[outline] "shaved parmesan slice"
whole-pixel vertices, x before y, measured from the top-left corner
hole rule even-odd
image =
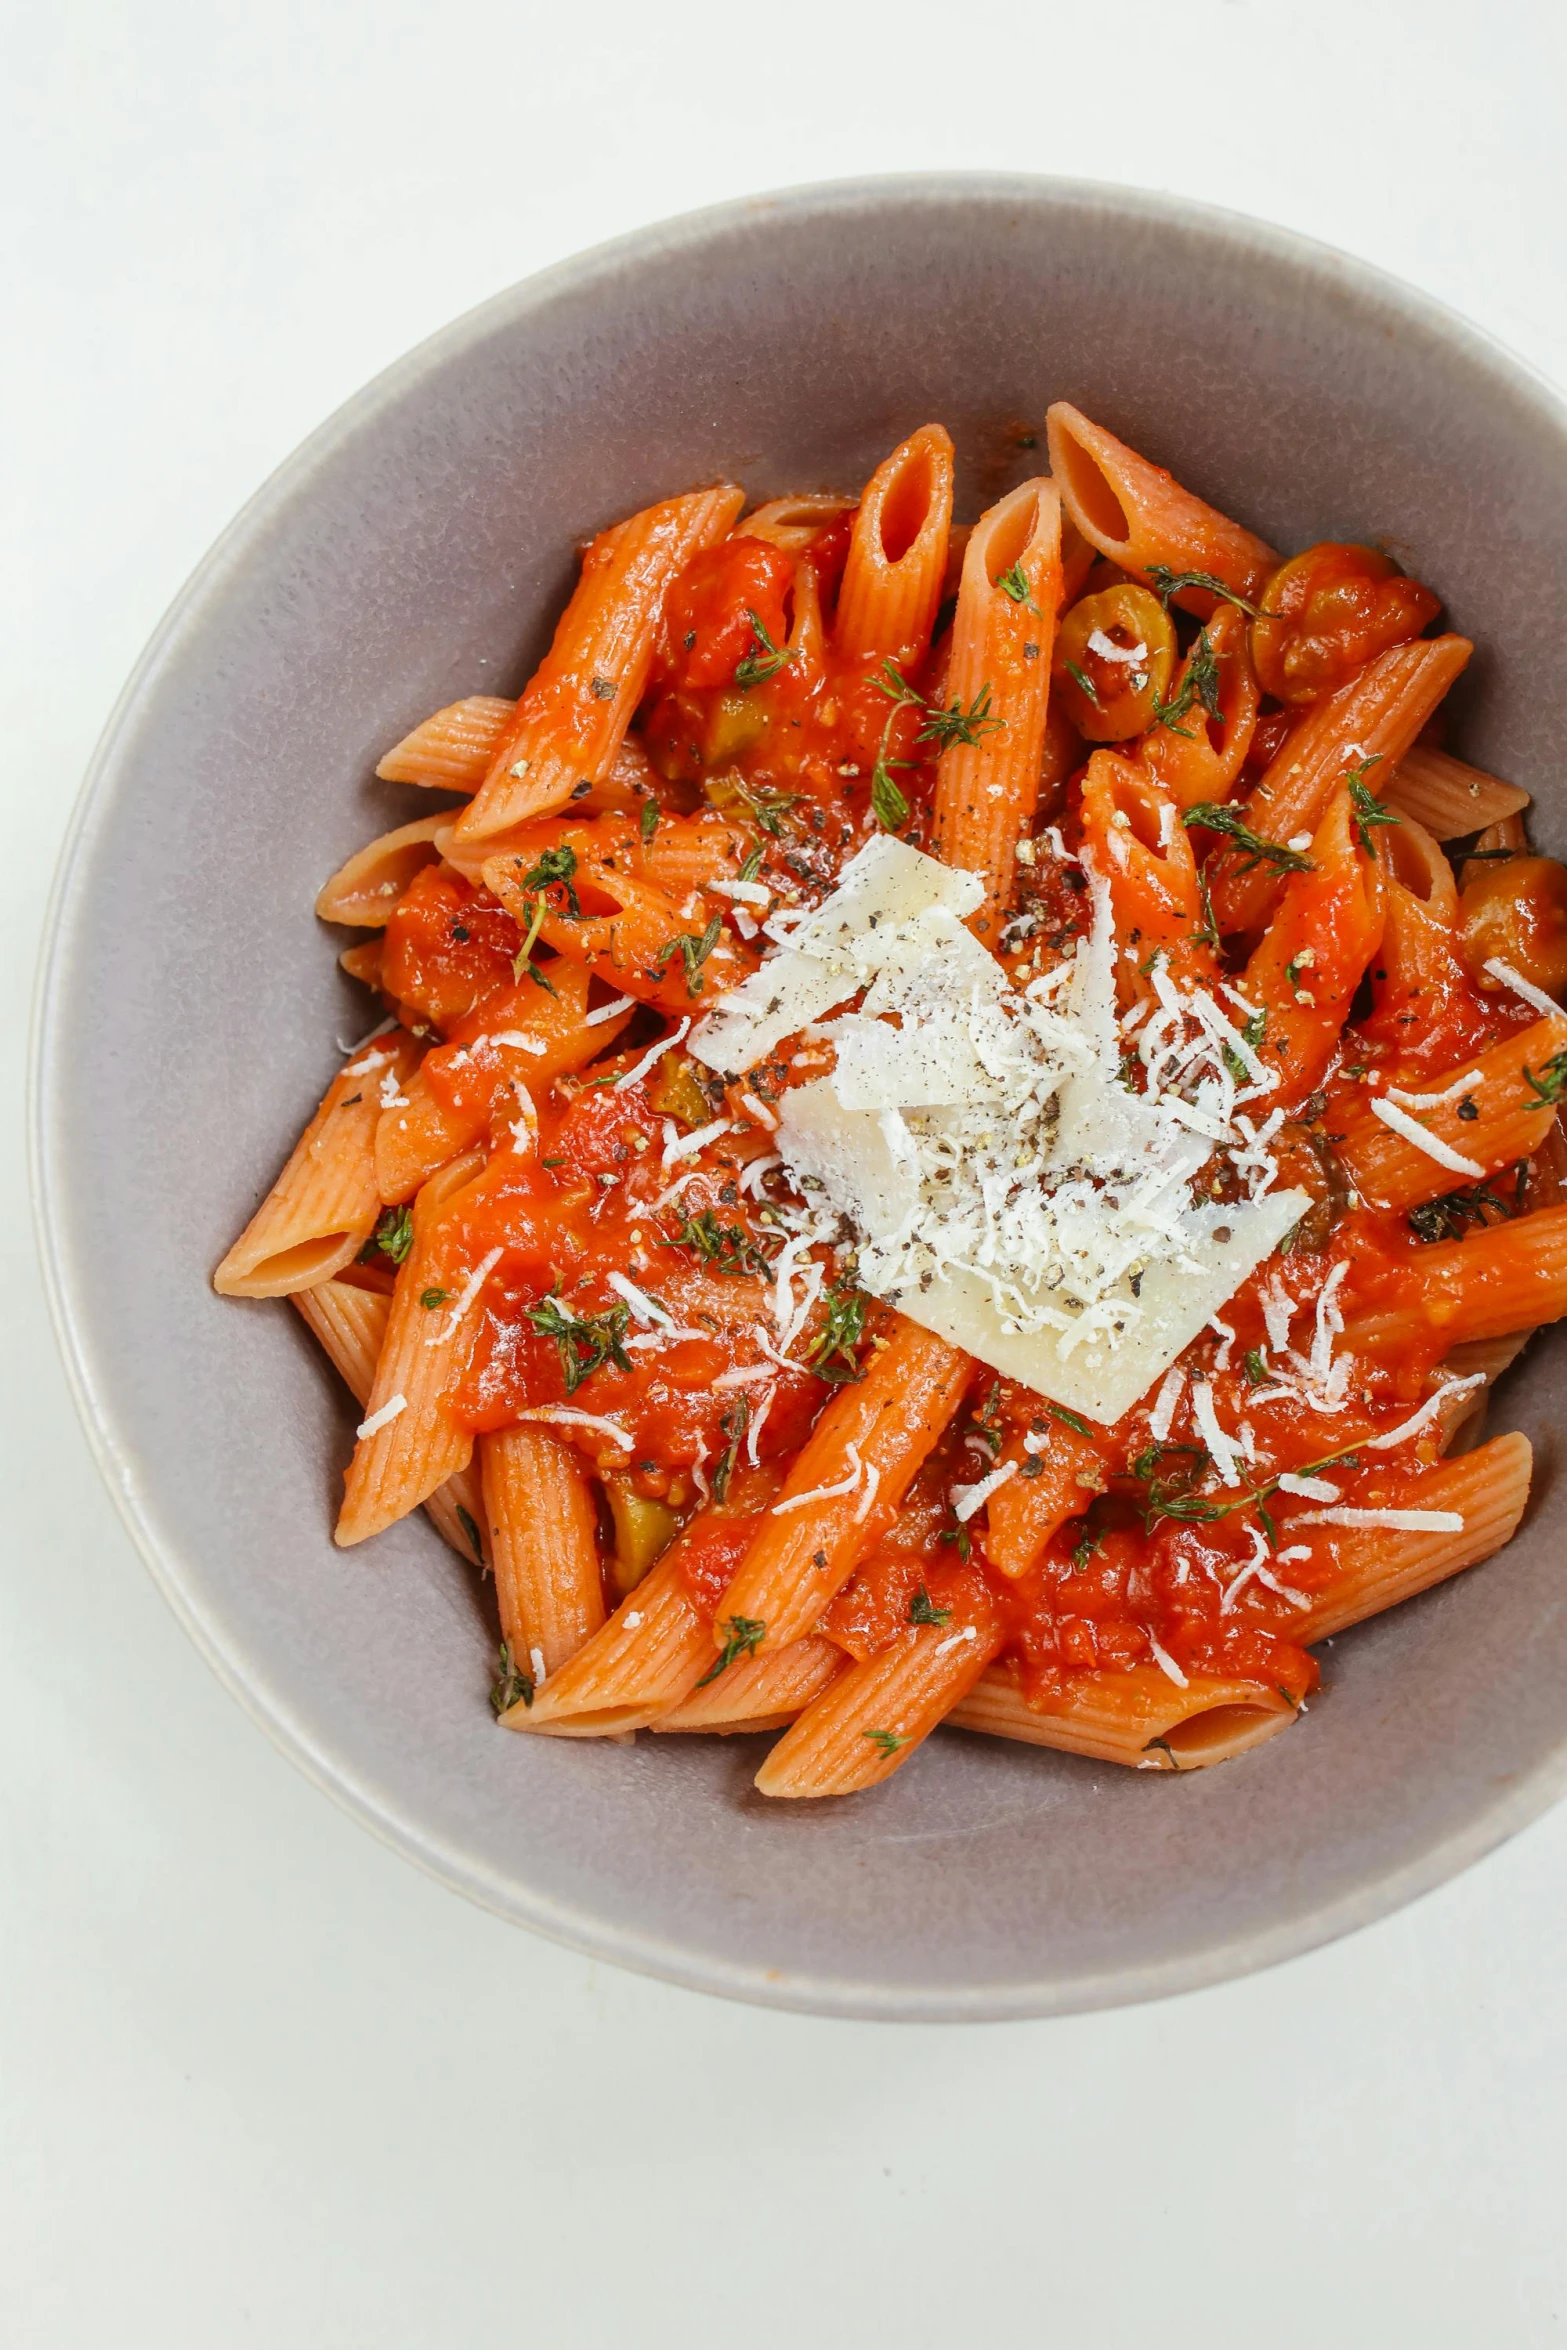
[[[1095,1341],[1055,1331],[1009,1332],[991,1289],[978,1274],[957,1269],[933,1278],[928,1289],[914,1288],[894,1295],[892,1302],[908,1317],[989,1365],[1087,1418],[1108,1425],[1121,1418],[1160,1377],[1246,1278],[1269,1256],[1311,1203],[1304,1191],[1273,1192],[1257,1204],[1211,1213],[1232,1236],[1222,1245],[1211,1237],[1190,1247],[1191,1264],[1151,1264],[1141,1275],[1138,1320]],[[1121,1301],[1127,1310],[1135,1304],[1128,1287]]]

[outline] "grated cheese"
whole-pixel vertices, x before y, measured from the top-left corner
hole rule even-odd
[[[1485,971],[1497,979],[1543,1016],[1553,1018],[1563,1017],[1563,1007],[1543,990],[1536,986],[1503,959],[1492,957],[1484,965]]]
[[[1154,1659],[1160,1668],[1175,1685],[1184,1690],[1189,1687],[1189,1677],[1162,1646],[1150,1629],[1148,1637]]]
[[[951,1497],[954,1515],[960,1524],[966,1523],[991,1496],[1017,1474],[1020,1463],[1010,1460],[974,1484],[953,1486]]]
[[[529,1407],[518,1414],[521,1421],[579,1427],[605,1434],[629,1455],[634,1449],[634,1440],[621,1423],[567,1405]]]
[[[680,1138],[672,1120],[666,1120],[664,1126],[664,1146],[660,1163],[665,1171],[681,1159],[699,1154],[712,1141],[732,1130],[735,1120],[720,1118],[690,1132],[684,1138]]]
[[[427,1347],[442,1344],[454,1337],[489,1276],[500,1261],[503,1251],[499,1246],[491,1249],[470,1274],[447,1318],[444,1328],[425,1341]]]
[[[624,1010],[632,1008],[636,999],[623,996],[598,1007],[593,1011],[585,1015],[582,1023],[584,1027],[592,1028],[606,1023]]]
[[[1301,1524],[1339,1525],[1349,1527],[1381,1527],[1414,1532],[1462,1532],[1466,1522],[1460,1513],[1444,1511],[1339,1507],[1304,1513],[1297,1522]]]
[[[785,1514],[814,1504],[819,1501],[843,1497],[855,1491],[862,1481],[864,1466],[856,1444],[848,1443],[845,1449],[851,1463],[850,1474],[838,1483],[827,1485],[774,1502],[770,1514]]]
[[[1383,1123],[1446,1170],[1479,1179],[1487,1173],[1486,1168],[1455,1150],[1440,1138],[1429,1133],[1407,1112],[1384,1095],[1372,1098],[1370,1106],[1373,1114]]]
[[[637,1063],[615,1081],[615,1090],[624,1090],[641,1079],[669,1052],[677,1047],[685,1038],[691,1027],[690,1017],[685,1017],[673,1035],[663,1038],[650,1047]]]
[[[400,1392],[395,1394],[376,1412],[359,1425],[356,1432],[359,1439],[364,1440],[373,1436],[382,1428],[388,1425],[407,1409],[407,1397]]]

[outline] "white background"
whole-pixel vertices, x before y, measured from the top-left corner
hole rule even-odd
[[[1560,252],[1566,42],[1560,10],[1519,0],[1073,0],[537,8],[524,0],[55,0],[10,16],[1,168],[8,256],[0,385],[4,1046],[14,1077],[3,1177],[5,1591],[0,1636],[0,2338],[33,2346],[418,2345],[547,2337],[571,2350],[1023,2342],[1121,2345],[1537,2345],[1567,2332],[1567,2014],[1561,1994],[1567,1809],[1393,1921],[1266,1976],[1156,2007],[1057,2023],[966,2029],[847,2026],[735,2008],[601,1969],[474,1912],[369,1840],[293,1773],[210,1679],[156,1595],[98,1485],[57,1369],[33,1265],[19,1133],[24,1021],[42,903],[78,778],[114,693],[168,599],[235,508],[310,428],[373,373],[453,315],[546,262],[655,217],[760,188],[864,171],[981,166],[1117,178],[1250,210],[1366,255],[1468,312],[1561,381],[1567,374]]]

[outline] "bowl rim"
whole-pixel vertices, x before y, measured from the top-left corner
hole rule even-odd
[[[1277,1965],[1386,1916],[1447,1880],[1535,1820],[1567,1790],[1567,1730],[1555,1748],[1402,1866],[1276,1924],[1169,1959],[1115,1962],[1064,1980],[898,1987],[861,1975],[787,1973],[693,1949],[539,1892],[399,1810],[326,1746],[277,1691],[261,1686],[190,1578],[177,1545],[156,1531],[114,1420],[111,1371],[97,1365],[75,1311],[71,1246],[57,1219],[49,1179],[57,1110],[53,1073],[63,1051],[61,994],[97,833],[113,800],[119,758],[190,625],[225,578],[245,565],[273,515],[307,492],[313,476],[386,407],[485,338],[502,319],[512,324],[634,266],[771,218],[798,223],[884,208],[982,203],[1094,212],[1160,225],[1242,250],[1382,308],[1458,352],[1567,439],[1567,399],[1545,375],[1486,330],[1393,274],[1321,241],[1227,208],[1108,181],[1017,173],[956,171],[875,175],[800,184],[729,200],[647,224],[544,267],[473,306],[386,366],[341,404],[264,478],[177,590],[116,697],[88,764],[63,838],[44,914],[30,1022],[27,1139],[33,1218],[48,1310],[76,1410],[103,1481],[155,1585],[210,1670],[280,1752],[361,1826],[437,1880],[493,1913],[576,1951],[694,1991],[828,2018],[930,2022],[1003,2021],[1084,2012],[1177,1995]]]

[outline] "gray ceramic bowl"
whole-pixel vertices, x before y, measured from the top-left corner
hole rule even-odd
[[[429,709],[469,691],[515,690],[544,646],[582,534],[655,497],[725,474],[761,498],[792,487],[855,486],[900,435],[932,416],[952,428],[968,512],[1036,464],[1016,438],[1066,395],[1284,547],[1341,535],[1394,540],[1481,646],[1464,689],[1462,747],[1536,793],[1542,843],[1566,849],[1567,670],[1537,653],[1567,636],[1567,417],[1559,400],[1481,336],[1421,297],[1337,255],[1250,222],[1109,188],[992,177],[857,183],[756,200],[652,229],[511,290],[402,361],[322,428],[242,513],[175,604],[115,711],[87,783],[60,878],[38,1023],[37,1189],[59,1333],[103,1471],[156,1578],[213,1667],[294,1760],[376,1832],[478,1902],[582,1949],[708,1990],[828,2013],[953,2019],[1029,2015],[1145,1998],[1261,1966],[1375,1917],[1443,1879],[1551,1802],[1567,1774],[1567,1629],[1553,1429],[1565,1352],[1554,1335],[1533,1348],[1494,1409],[1541,1447],[1535,1505],[1506,1556],[1333,1645],[1309,1718],[1257,1754],[1180,1784],[947,1732],[881,1792],[839,1803],[769,1806],[750,1792],[757,1741],[643,1740],[633,1749],[502,1736],[486,1708],[492,1636],[480,1594],[421,1520],[345,1556],[327,1535],[354,1414],[285,1306],[219,1302],[206,1281],[365,1015],[309,910],[318,882],[350,848],[418,801],[370,780],[376,756]]]

